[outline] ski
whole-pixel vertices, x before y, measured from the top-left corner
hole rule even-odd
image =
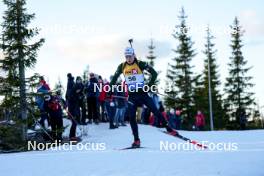
[[[145,147],[124,147],[126,148],[117,149],[120,150],[125,150],[138,149],[147,148]]]
[[[166,131],[162,131],[163,133],[176,137],[192,144],[204,149],[207,149],[208,147],[204,145],[203,145],[200,143],[194,140],[192,140],[181,135],[177,132],[175,131],[177,133],[172,134],[174,133],[170,133]]]

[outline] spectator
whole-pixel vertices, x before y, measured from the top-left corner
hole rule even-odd
[[[107,95],[105,104],[106,108],[107,114],[109,121],[109,129],[113,129],[118,128],[115,124],[114,126],[114,120],[116,112],[116,106],[113,100],[113,96],[111,95],[112,96],[108,96]],[[109,84],[110,83],[106,83],[105,86],[108,86]]]
[[[101,86],[102,86],[102,90],[99,94],[98,100],[99,108],[99,112],[101,120],[101,122],[107,122],[107,117],[106,113],[107,115],[105,108],[106,92],[103,90],[104,86],[108,81],[106,80],[103,81],[101,80],[98,81],[100,87]]]
[[[175,111],[176,117],[175,115],[176,119],[176,130],[180,130],[181,129],[182,119],[181,114],[181,110],[177,109],[176,108],[176,113]]]
[[[98,85],[98,81],[95,76],[94,73],[90,73],[90,78],[86,88],[87,95],[88,113],[88,119],[89,119],[88,123],[92,123],[92,119],[93,120],[95,124],[99,124],[98,106],[98,102],[99,90],[95,87]]]
[[[61,100],[59,100],[55,97],[57,96],[45,95],[45,99],[44,108],[48,113],[50,117],[50,121],[52,132],[52,138],[55,140],[62,140],[63,123],[62,112],[62,108],[59,102]]]
[[[201,111],[199,110],[198,109],[197,114],[195,117],[195,125],[197,130],[199,131],[204,130],[205,122],[205,118]]]
[[[68,79],[67,86],[66,95],[66,99],[69,115],[71,119],[72,123],[70,130],[70,132],[69,136],[70,140],[76,140],[76,128],[77,124],[75,119],[77,116],[77,106],[78,102],[77,93],[74,88],[75,87],[74,78],[71,74],[72,73],[68,73],[67,75]]]
[[[240,128],[241,130],[245,130],[246,128],[247,118],[245,110],[241,110],[243,111],[240,113],[239,121],[240,119]]]
[[[38,107],[40,110],[41,116],[40,114],[41,118],[39,122],[43,127],[45,127],[45,123],[44,123],[46,119],[48,122],[48,126],[50,121],[46,111],[45,112],[44,105],[44,100],[43,95],[48,94],[50,90],[50,87],[49,86],[44,79],[45,78],[41,76],[39,79],[40,83],[39,81],[39,87],[37,89],[37,93],[42,94],[42,95],[36,97],[36,103]]]
[[[80,124],[86,124],[86,106],[84,100],[84,85],[82,81],[82,78],[79,76],[77,76],[76,81],[76,83],[73,88],[76,93],[77,97],[77,105],[76,116],[77,114],[76,121]],[[80,110],[81,108],[81,112]]]

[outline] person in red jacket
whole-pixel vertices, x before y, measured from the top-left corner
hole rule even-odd
[[[197,113],[195,117],[195,125],[197,130],[199,131],[204,130],[205,122],[205,118],[202,112],[200,110],[198,111],[197,112]]]
[[[106,93],[103,89],[99,94],[98,100],[100,109],[101,110],[99,114],[100,114],[101,118],[101,122],[107,122],[106,112],[105,103],[106,97]],[[99,80],[99,85],[103,87],[104,87],[107,82],[107,80]]]

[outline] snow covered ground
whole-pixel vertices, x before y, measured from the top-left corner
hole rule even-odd
[[[184,144],[181,140],[160,132],[160,129],[140,124],[139,128],[142,145],[147,148],[132,150],[118,150],[118,149],[129,146],[133,140],[129,126],[113,130],[108,130],[108,124],[102,124],[98,125],[89,125],[86,129],[88,132],[88,136],[83,136],[82,144],[89,144],[87,150],[77,150],[77,146],[73,146],[71,151],[59,150],[35,151],[21,153],[5,154],[0,155],[0,175],[7,176],[99,176],[145,176],[149,175],[154,176],[214,176],[264,176],[264,130],[240,131],[193,132],[183,131],[179,131],[182,135],[198,141],[208,141],[215,144],[223,142],[227,144],[231,143],[235,146],[225,148],[232,150],[227,151],[213,150],[213,148],[207,150],[199,151],[194,149],[187,151],[183,147],[175,149],[175,145]],[[160,145],[162,143],[171,145],[170,151],[164,151]]]

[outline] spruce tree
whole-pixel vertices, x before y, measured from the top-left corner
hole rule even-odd
[[[228,64],[229,68],[229,75],[226,80],[225,88],[225,92],[227,96],[226,102],[230,115],[231,119],[235,119],[238,123],[241,113],[250,109],[254,103],[253,92],[251,92],[251,88],[255,85],[251,83],[253,76],[248,76],[248,72],[252,68],[247,66],[247,60],[243,57],[242,50],[243,45],[242,42],[242,37],[244,33],[237,17],[236,16],[233,23],[230,27],[232,31],[231,34],[231,45],[232,53],[230,59],[230,63]]]
[[[193,48],[193,43],[190,36],[188,35],[189,30],[186,23],[186,17],[183,7],[180,12],[179,21],[180,19],[180,25],[175,26],[175,31],[172,36],[178,41],[178,46],[174,51],[176,55],[172,60],[172,62],[169,66],[167,73],[167,85],[170,85],[166,93],[169,97],[173,97],[176,99],[168,98],[165,99],[165,104],[170,107],[175,107],[176,106],[182,109],[184,118],[185,126],[186,127],[192,124],[193,108],[192,110],[193,104],[193,75],[191,63],[192,59],[195,55],[195,52]]]
[[[25,74],[26,69],[34,66],[37,60],[37,50],[41,47],[44,42],[44,39],[41,39],[36,42],[30,42],[38,33],[40,31],[36,28],[30,28],[29,25],[32,20],[36,15],[27,13],[26,4],[26,0],[3,0],[3,3],[6,5],[7,9],[4,13],[2,27],[2,37],[1,48],[4,54],[4,58],[2,61],[1,69],[5,71],[6,75],[4,78],[6,86],[1,91],[5,96],[4,103],[10,103],[9,105],[16,106],[19,110],[18,116],[23,120],[27,119],[27,88]],[[12,99],[12,103],[10,102]],[[16,103],[14,105],[11,104]]]

